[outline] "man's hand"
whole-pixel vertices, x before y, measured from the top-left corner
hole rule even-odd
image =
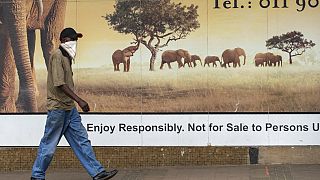
[[[80,106],[83,111],[83,112],[87,112],[90,111],[90,108],[87,102],[81,99],[78,104]]]
[[[87,102],[82,99],[78,96],[65,84],[64,84],[60,86],[57,86],[69,97],[78,103],[78,104],[84,112],[86,112],[90,111],[90,108]]]

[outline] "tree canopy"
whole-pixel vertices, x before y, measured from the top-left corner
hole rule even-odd
[[[157,52],[161,48],[167,46],[171,41],[175,41],[186,38],[189,34],[191,32],[200,27],[200,25],[197,19],[198,15],[197,11],[198,7],[194,5],[186,6],[181,3],[174,3],[169,0],[118,0],[114,6],[115,10],[113,13],[103,16],[106,20],[109,26],[120,33],[129,34],[134,34],[136,42],[141,41],[141,43],[147,47],[151,53],[150,64],[150,70],[154,70],[154,64]]]
[[[292,31],[285,34],[283,34],[279,36],[274,36],[266,41],[266,46],[269,50],[274,48],[279,49],[289,54],[289,61],[291,65],[292,63],[292,57],[296,56],[301,55],[307,50],[305,49],[311,48],[315,46],[315,43],[312,42],[312,40],[308,40],[304,38],[304,35],[300,32],[296,31]]]

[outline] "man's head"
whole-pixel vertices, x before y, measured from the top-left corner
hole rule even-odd
[[[70,28],[66,28],[61,31],[60,36],[60,40],[62,43],[70,41],[77,41],[79,37],[80,38],[84,37],[83,36],[81,33],[77,33],[74,29],[69,27]]]

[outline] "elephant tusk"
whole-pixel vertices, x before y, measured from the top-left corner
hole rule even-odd
[[[41,0],[35,0],[37,5],[38,11],[38,20],[40,20],[40,19],[43,14],[43,1]]]

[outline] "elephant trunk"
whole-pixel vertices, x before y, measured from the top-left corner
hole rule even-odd
[[[43,4],[42,0],[36,0],[36,2],[38,10],[38,15],[37,20],[39,21],[41,17],[43,14]]]
[[[246,58],[246,54],[242,55],[244,56],[244,61],[243,65],[245,65]],[[240,63],[239,62],[239,64],[240,64]]]
[[[22,111],[31,112],[37,112],[37,107],[34,88],[34,82],[32,77],[32,73],[29,55],[28,51],[27,38],[25,13],[26,11],[25,7],[25,3],[21,3],[21,1],[13,0],[12,3],[6,4],[6,8],[4,8],[4,13],[6,17],[5,21],[7,25],[10,38],[17,70],[19,78],[19,91],[18,104],[21,108]]]

